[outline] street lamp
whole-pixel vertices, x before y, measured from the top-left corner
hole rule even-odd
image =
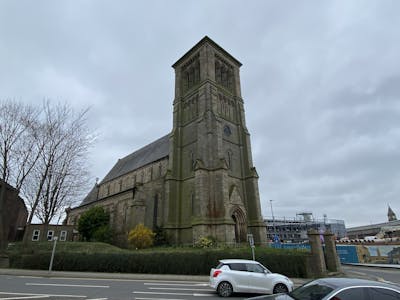
[[[275,222],[272,203],[273,200],[270,200],[271,211],[272,215],[273,227],[273,241],[274,241],[276,234]]]
[[[57,236],[54,236],[53,240],[54,240],[53,248],[49,267],[49,272],[53,271],[52,270],[53,263],[55,251],[58,238]]]

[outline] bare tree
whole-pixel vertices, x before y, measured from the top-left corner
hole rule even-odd
[[[37,118],[39,111],[32,106],[23,104],[9,100],[0,102],[0,177],[3,182],[15,187],[18,192],[38,159],[38,153],[37,145],[35,141]],[[7,214],[5,204],[5,188],[4,184],[0,192],[0,252],[4,250],[7,244],[8,230],[5,218]]]
[[[65,207],[72,205],[87,189],[88,178],[87,165],[87,155],[94,138],[88,129],[86,117],[87,109],[75,114],[69,105],[63,104],[52,105],[49,101],[45,101],[42,109],[9,100],[0,102],[0,179],[16,188],[22,195],[30,209],[28,224],[32,222],[33,216],[38,217],[44,224],[49,224],[55,216],[61,216]],[[5,223],[4,219],[6,215],[5,198],[5,187],[0,190],[0,253],[7,244],[8,228]]]
[[[47,101],[44,105],[43,114],[42,132],[41,139],[46,142],[38,160],[33,170],[29,185],[27,185],[24,191],[30,207],[30,214],[28,220],[28,224],[32,223],[33,215],[37,217],[45,224],[49,224],[55,216],[62,214],[65,207],[72,205],[82,194],[82,192],[87,190],[88,177],[87,166],[87,157],[89,148],[94,139],[93,135],[89,132],[86,118],[87,110],[76,113],[67,105],[59,104],[53,107]]]

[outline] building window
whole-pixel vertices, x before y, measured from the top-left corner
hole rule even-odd
[[[67,231],[61,231],[60,234],[60,241],[66,241],[67,235]]]
[[[32,241],[39,241],[40,235],[40,230],[35,229],[33,232],[32,239]]]
[[[52,241],[53,240],[54,232],[53,230],[49,230],[47,234],[47,239],[48,241]]]

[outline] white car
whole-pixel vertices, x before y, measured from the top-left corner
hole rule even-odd
[[[217,291],[218,294],[223,297],[230,297],[234,292],[247,293],[262,293],[266,294],[285,293],[292,291],[294,286],[293,282],[287,277],[283,275],[271,272],[257,261],[238,259],[227,259],[225,260],[221,260],[217,267],[211,269],[210,274],[210,286]]]

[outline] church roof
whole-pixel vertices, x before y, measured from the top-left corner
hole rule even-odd
[[[169,155],[169,134],[168,134],[153,142],[134,152],[123,158],[118,160],[117,162],[107,175],[103,179],[100,184],[102,184],[112,180],[146,165],[166,157]],[[82,206],[94,202],[98,200],[98,190],[100,185],[96,183],[95,185],[89,193],[83,200],[79,206]]]
[[[88,204],[96,201],[98,196],[99,185],[96,183],[92,189],[89,193],[83,200],[80,205],[80,206]]]
[[[125,174],[158,160],[168,156],[169,154],[169,134],[168,134],[138,150],[123,158],[118,160],[114,166],[101,182],[101,184],[105,183]]]
[[[238,67],[242,66],[241,62],[239,61],[230,54],[220,46],[207,36],[206,36],[202,39],[185,54],[176,62],[171,67],[175,68],[185,59],[191,55],[200,48],[203,44],[208,43],[210,44],[221,52],[232,60]]]

